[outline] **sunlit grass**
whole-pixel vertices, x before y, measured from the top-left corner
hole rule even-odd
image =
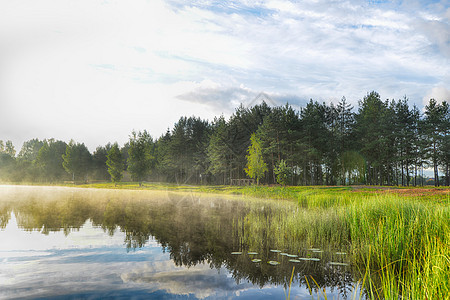
[[[367,297],[374,299],[398,299],[400,295],[404,299],[448,299],[449,292],[450,256],[450,211],[448,194],[442,193],[436,195],[402,196],[401,194],[369,191],[357,192],[318,188],[309,189],[302,187],[297,189],[298,208],[294,210],[289,206],[268,218],[266,214],[256,209],[250,212],[242,222],[246,229],[246,242],[255,246],[263,239],[268,239],[268,243],[280,249],[289,249],[301,243],[320,247],[343,248],[351,254],[353,264],[357,268],[361,278],[366,278],[363,282]],[[292,190],[287,193],[280,193],[282,197],[286,196],[292,199]],[[258,187],[256,192],[259,196],[266,191]]]

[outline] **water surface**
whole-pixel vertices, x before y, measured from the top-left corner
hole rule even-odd
[[[0,186],[0,298],[65,299],[91,298],[178,299],[284,299],[294,266],[294,278],[291,288],[291,299],[315,299],[325,291],[328,299],[350,299],[356,291],[347,254],[339,249],[316,247],[290,237],[289,231],[275,235],[266,228],[274,215],[298,209],[295,203],[246,199],[237,197],[168,192],[104,190],[50,187]]]

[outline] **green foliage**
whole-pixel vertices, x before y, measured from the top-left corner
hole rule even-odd
[[[7,142],[6,140],[5,147],[5,153],[11,156],[11,157],[15,157],[16,151],[14,146],[12,142],[13,141],[8,140]]]
[[[223,116],[220,117],[214,120],[213,126],[214,130],[210,138],[207,150],[207,155],[209,163],[209,167],[208,171],[217,176],[222,176],[224,179],[229,168],[229,162],[230,154],[233,154],[232,150],[227,143],[227,125],[225,120]],[[221,182],[225,185],[225,179]]]
[[[87,177],[91,169],[92,156],[86,146],[82,143],[75,143],[72,139],[68,145],[67,143],[65,154],[62,155],[63,161],[63,167],[68,173],[72,175],[72,180],[81,180],[87,181]]]
[[[157,140],[156,145],[155,153],[156,159],[157,180],[176,182],[179,184],[190,183],[202,184],[203,180],[208,174],[208,167],[207,150],[211,128],[209,122],[196,117],[181,117],[170,132],[169,130]]]
[[[366,163],[364,159],[358,152],[354,151],[344,151],[339,158],[339,163],[341,170],[342,177],[343,179],[341,183],[342,185],[351,184],[360,184],[364,182],[364,179],[366,167]]]
[[[3,153],[8,155],[14,158],[16,153],[15,148],[11,140],[7,140],[5,143],[1,140],[0,141],[0,153]]]
[[[50,182],[59,180],[63,180],[67,178],[67,174],[65,169],[63,166],[63,156],[66,152],[67,145],[65,142],[52,139],[44,140],[42,146],[39,150],[36,158],[34,164],[38,170],[39,181],[45,181]]]
[[[264,118],[270,115],[271,109],[264,101],[262,104],[254,106],[250,108],[246,108],[241,105],[236,109],[234,113],[227,122],[222,117],[215,121],[212,130],[211,138],[209,141],[207,156],[210,163],[208,170],[214,173],[217,179],[216,182],[225,183],[229,183],[229,179],[243,178],[246,174],[244,169],[247,164],[246,154],[250,145],[250,137],[252,133],[256,132],[263,122]]]
[[[92,174],[94,178],[103,180],[107,180],[110,178],[110,174],[108,172],[107,160],[107,156],[108,152],[111,148],[112,147],[110,143],[109,143],[105,146],[101,146],[97,147],[92,156]]]
[[[277,182],[280,184],[285,185],[283,186],[287,185],[291,172],[290,168],[287,166],[285,161],[283,160],[281,160],[277,167],[276,167],[274,171],[277,177]]]
[[[446,101],[439,105],[435,99],[430,99],[429,104],[425,108],[425,117],[423,121],[423,130],[426,137],[425,150],[426,158],[430,159],[434,172],[434,179],[436,187],[440,185],[438,168],[440,164],[444,164],[447,179],[446,180],[448,184],[449,178],[449,151],[447,146],[449,145],[450,119],[450,110],[449,105]]]
[[[265,184],[276,184],[281,162],[292,171],[288,181],[280,178],[284,184],[301,185],[334,185],[357,184],[382,185],[412,185],[425,184],[423,168],[432,167],[434,172],[434,184],[450,186],[450,109],[447,102],[439,103],[432,98],[426,106],[423,115],[417,107],[408,105],[408,98],[382,101],[380,95],[374,91],[369,93],[360,101],[356,113],[344,97],[336,105],[310,101],[298,111],[289,105],[270,107],[264,102],[249,108],[240,105],[228,120],[221,116],[210,123],[197,117],[182,117],[158,139],[148,141],[148,148],[139,146],[140,138],[136,132],[120,150],[124,161],[124,170],[128,170],[134,180],[141,181],[148,178],[154,181],[169,182],[180,184],[229,184],[231,179],[241,179],[248,175],[259,180],[264,177]],[[34,139],[25,142],[17,157],[11,141],[0,141],[0,152],[13,158],[14,163],[4,160],[2,179],[12,181],[59,181],[69,179],[62,164],[62,154],[66,155],[66,143],[59,141]],[[92,161],[84,163],[91,179],[108,180],[107,154],[111,144],[96,148],[92,156]],[[251,159],[261,159],[266,168],[262,175],[255,166],[247,167],[252,133],[257,135],[261,153]],[[65,161],[72,175],[87,180],[86,171],[72,172],[76,167]]]
[[[14,174],[15,172],[16,162],[13,157],[12,158],[9,154],[2,152],[0,152],[0,180],[3,181],[8,181],[13,180]]]
[[[257,134],[262,143],[264,161],[267,162],[269,175],[268,179],[272,182],[276,182],[276,175],[275,170],[280,161],[284,160],[286,164],[292,169],[294,165],[298,162],[296,153],[300,152],[298,142],[301,138],[300,130],[301,126],[298,114],[290,105],[284,105],[286,106],[274,107],[272,108],[271,113],[264,117],[263,123],[258,127]]]
[[[108,167],[108,172],[111,176],[111,180],[115,185],[116,186],[118,181],[119,182],[120,182],[123,176],[123,162],[122,153],[121,153],[117,143],[115,143],[110,149],[107,153],[107,159],[106,164]]]
[[[355,132],[357,136],[360,152],[363,155],[367,162],[368,167],[366,176],[367,183],[372,184],[380,184],[378,180],[379,179],[381,162],[383,157],[383,150],[390,147],[385,147],[385,138],[387,135],[385,131],[386,125],[389,124],[388,115],[387,103],[381,101],[380,95],[375,92],[371,92],[361,101],[358,113],[356,116]]]
[[[23,145],[18,155],[18,159],[19,158],[32,162],[37,158],[39,151],[44,144],[44,141],[40,141],[39,139],[33,139],[23,143]]]
[[[303,181],[305,185],[307,184],[314,185],[323,184],[323,166],[325,162],[326,155],[329,150],[329,141],[331,141],[331,134],[327,127],[327,108],[325,104],[320,104],[311,100],[300,112],[301,119],[301,123],[303,130],[302,139],[302,144],[301,157],[299,157],[300,163],[303,167]]]
[[[262,154],[261,142],[254,132],[250,138],[251,144],[248,149],[247,162],[247,166],[245,169],[245,171],[250,178],[256,179],[258,186],[260,178],[264,176],[268,169],[266,164],[263,159]]]
[[[142,181],[144,181],[149,173],[153,165],[154,161],[154,157],[152,153],[154,146],[152,138],[148,132],[145,129],[142,133],[140,130],[137,134],[134,130],[132,133],[129,140],[128,159],[128,170],[131,175],[133,180],[139,182],[139,185],[142,185]]]

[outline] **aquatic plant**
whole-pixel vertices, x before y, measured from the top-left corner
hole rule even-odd
[[[304,254],[313,255],[325,255],[325,252],[332,252],[335,257],[348,257],[356,274],[365,279],[362,284],[367,297],[374,299],[396,299],[400,296],[404,299],[445,299],[450,293],[449,287],[450,261],[450,209],[448,201],[434,201],[428,197],[406,198],[396,193],[330,191],[323,189],[299,189],[298,206],[289,205],[285,202],[280,202],[271,207],[253,208],[240,223],[245,228],[243,240],[251,247],[255,247],[263,240],[275,249],[287,249],[279,255],[286,256],[297,248],[307,249]],[[350,262],[337,260],[329,260],[329,264],[335,266],[345,266]],[[319,261],[317,257],[300,255],[296,260]]]

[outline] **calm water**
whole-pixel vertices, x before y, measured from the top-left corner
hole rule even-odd
[[[289,232],[275,236],[267,236],[265,227],[274,215],[297,209],[293,203],[243,199],[228,197],[159,191],[117,191],[52,187],[0,186],[0,298],[67,299],[94,298],[173,299],[284,299],[294,265],[294,279],[291,290],[291,299],[311,299],[311,292],[315,299],[322,293],[309,277],[310,291],[305,276],[312,276],[319,286],[325,289],[328,299],[351,299],[355,290],[347,255],[336,250],[315,248],[296,240],[286,244]],[[267,261],[277,261],[278,265],[269,265]],[[284,254],[298,255],[290,258]],[[284,245],[284,249],[278,249],[278,245]]]

